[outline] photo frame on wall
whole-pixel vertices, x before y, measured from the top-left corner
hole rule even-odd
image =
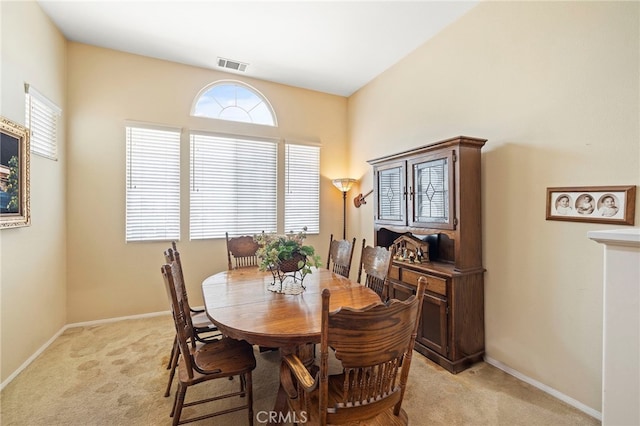
[[[635,207],[635,186],[597,186],[593,187],[547,187],[546,220],[574,221],[626,225],[634,225]]]
[[[26,128],[3,117],[0,117],[0,229],[15,227],[30,226],[30,162],[29,133]]]

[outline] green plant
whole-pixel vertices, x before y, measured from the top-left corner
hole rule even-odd
[[[259,248],[256,254],[260,260],[259,269],[263,271],[272,270],[279,267],[282,262],[295,258],[296,256],[301,258],[298,262],[298,267],[303,276],[312,272],[311,267],[322,267],[320,256],[315,253],[315,249],[309,245],[304,245],[307,227],[295,234],[293,231],[284,235],[262,233],[254,236],[254,240],[258,243]]]

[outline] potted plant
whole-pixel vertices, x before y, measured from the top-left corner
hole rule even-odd
[[[256,254],[260,260],[259,269],[263,271],[270,270],[274,275],[274,280],[277,275],[281,282],[286,278],[283,274],[292,273],[299,273],[301,282],[306,274],[312,273],[312,267],[322,267],[320,256],[315,253],[315,249],[309,245],[304,245],[307,227],[295,234],[293,231],[284,235],[270,234],[263,233],[254,236],[254,240],[258,243],[259,248]],[[292,276],[296,279],[296,275]]]

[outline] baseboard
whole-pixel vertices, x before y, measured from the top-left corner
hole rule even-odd
[[[33,354],[19,367],[9,376],[8,376],[6,380],[0,384],[0,390],[4,389],[6,385],[7,385],[25,369],[29,365],[46,349],[66,330],[66,326],[64,326]]]
[[[483,361],[517,378],[522,381],[531,385],[572,406],[590,416],[602,422],[602,413],[554,389],[523,374],[492,358],[485,356]]]
[[[135,315],[84,322],[68,324],[64,326],[55,334],[33,354],[4,381],[0,385],[0,390],[4,389],[7,385],[25,369],[41,354],[65,331],[70,328],[103,324],[115,322],[130,319],[139,319],[159,316],[170,315],[170,311],[162,311],[159,312]]]
[[[148,318],[167,315],[170,315],[170,311],[166,310],[168,311],[163,311],[151,313],[134,315],[128,316],[105,319],[83,322],[67,324],[67,325],[63,327],[63,331],[70,328],[98,325],[103,324],[121,321],[123,320]]]

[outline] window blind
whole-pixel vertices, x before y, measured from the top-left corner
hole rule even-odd
[[[41,94],[28,84],[25,84],[25,125],[30,131],[30,152],[40,155],[57,161],[57,135],[58,123],[61,113],[61,109],[54,103]]]
[[[126,241],[143,241],[176,240],[180,239],[180,130],[154,127],[126,127]]]
[[[300,232],[305,226],[308,234],[319,234],[319,167],[320,149],[316,146],[285,144],[285,232]]]
[[[275,232],[277,228],[277,145],[274,141],[191,133],[190,183],[190,239],[223,238],[227,232],[231,235],[251,235],[263,232]]]

